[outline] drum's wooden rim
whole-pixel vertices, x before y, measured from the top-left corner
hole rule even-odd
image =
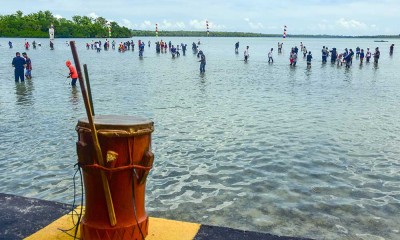
[[[110,137],[126,137],[131,136],[148,134],[154,131],[154,124],[152,121],[139,117],[134,116],[114,115],[98,115],[94,117],[94,121],[96,129],[99,135]],[[76,128],[77,131],[86,131],[91,132],[89,124],[87,117],[82,119],[79,119]]]

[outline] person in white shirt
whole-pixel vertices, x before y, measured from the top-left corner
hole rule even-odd
[[[268,56],[269,60],[268,58],[268,63],[273,63],[273,56],[272,51],[273,53],[273,49],[272,47],[269,53],[268,52]]]
[[[249,46],[247,46],[244,52],[244,60],[246,63],[249,57]]]
[[[368,64],[372,55],[372,53],[371,53],[369,48],[367,48],[367,51],[365,57],[366,57],[366,61]]]

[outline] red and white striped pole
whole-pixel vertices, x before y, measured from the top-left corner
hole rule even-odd
[[[287,32],[287,27],[285,24],[284,29],[283,38],[286,38]]]

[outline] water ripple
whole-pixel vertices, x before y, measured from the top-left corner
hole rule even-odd
[[[96,114],[138,115],[155,121],[152,145],[156,158],[147,182],[146,201],[147,211],[153,216],[267,232],[282,235],[308,237],[318,239],[398,239],[400,231],[400,202],[399,121],[400,83],[396,77],[400,60],[397,54],[390,58],[382,44],[382,57],[378,68],[369,63],[361,67],[356,64],[349,70],[329,64],[321,64],[317,53],[311,69],[306,69],[304,60],[300,59],[297,68],[289,68],[287,48],[282,55],[277,54],[273,65],[266,64],[266,49],[281,39],[243,38],[243,44],[251,44],[251,58],[248,64],[243,63],[241,54],[235,55],[231,50],[236,40],[225,38],[207,38],[201,46],[207,57],[206,75],[199,75],[197,57],[190,52],[185,56],[172,60],[169,54],[157,55],[153,49],[145,49],[145,59],[139,60],[136,52],[119,53],[115,51],[97,53],[84,48],[84,39],[77,40],[81,62],[88,64]],[[66,74],[65,60],[71,57],[70,49],[63,45],[65,40],[56,40],[56,52],[44,48],[29,52],[34,65],[33,79],[22,83],[14,83],[9,62],[15,51],[0,45],[0,50],[6,58],[0,58],[0,75],[4,77],[0,83],[0,165],[1,191],[25,196],[71,203],[73,199],[73,178],[76,155],[75,142],[77,138],[75,127],[78,119],[85,115],[79,88],[73,89],[59,73]],[[364,48],[371,45],[372,39],[307,39],[306,43],[309,50],[318,53],[323,45],[334,46],[341,49],[358,45]],[[285,46],[299,45],[300,39],[287,39]],[[172,42],[185,41],[189,43],[198,39],[171,38]],[[14,39],[16,48],[22,43],[24,39]]]

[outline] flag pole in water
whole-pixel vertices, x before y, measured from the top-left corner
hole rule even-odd
[[[54,42],[53,44],[54,38],[54,33],[55,33],[53,24],[52,23],[49,29],[49,33],[50,45],[50,49],[53,50],[54,48]]]
[[[111,22],[108,22],[107,24],[108,28],[108,33],[110,39],[112,35]]]
[[[88,96],[86,90],[85,86],[78,56],[76,49],[75,42],[70,40],[70,45],[71,49],[78,75],[79,82],[83,98],[91,132],[92,139],[97,158],[99,165],[104,166],[104,161],[99,142],[95,125],[93,119],[93,115]],[[117,223],[113,203],[110,189],[108,181],[106,176],[104,172],[100,170],[105,197],[109,218],[111,226],[115,226]]]
[[[285,39],[287,35],[287,27],[285,24],[284,28],[283,37]]]
[[[206,26],[207,32],[207,36],[209,36],[209,24],[207,19],[206,22]]]
[[[156,34],[156,38],[158,38],[158,23],[156,23],[155,34]]]

